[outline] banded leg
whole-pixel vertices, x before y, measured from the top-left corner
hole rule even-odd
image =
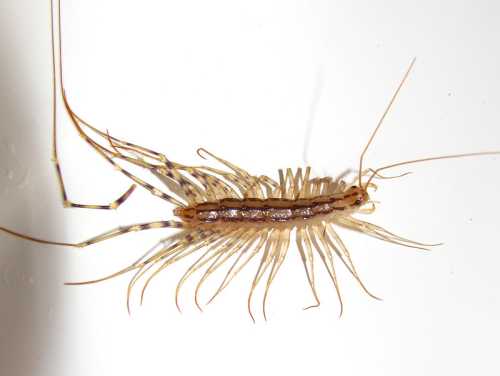
[[[207,236],[198,231],[198,235],[194,235],[191,231],[187,230],[178,237],[176,233],[173,236],[175,243],[167,245],[163,248],[155,253],[155,254],[144,260],[145,255],[135,262],[120,270],[109,275],[91,280],[75,282],[66,282],[65,285],[83,285],[96,283],[105,281],[124,274],[130,271],[142,268],[150,264],[153,264],[167,257],[172,251],[177,250],[181,247],[187,246],[195,236]],[[161,241],[157,244],[163,243]],[[147,254],[151,251],[150,249]]]
[[[55,148],[53,153],[54,157],[53,162],[55,165],[56,173],[59,184],[61,196],[62,201],[65,208],[74,208],[93,209],[110,210],[117,209],[120,205],[126,201],[136,188],[136,184],[132,184],[127,191],[123,193],[120,197],[110,203],[106,205],[94,204],[84,204],[76,203],[72,201],[68,200],[68,198],[58,158]]]
[[[171,264],[188,255],[197,249],[201,248],[211,241],[215,233],[211,231],[195,230],[186,229],[186,230],[162,240],[134,263],[118,271],[107,276],[91,280],[76,282],[68,282],[64,285],[84,285],[103,282],[127,273],[136,269],[136,272],[130,281],[127,291],[127,309],[130,315],[130,303],[131,291],[134,285],[146,271],[144,269],[149,269],[163,260],[167,261]],[[155,251],[156,247],[161,244],[161,249],[157,251],[151,256],[147,257],[150,253]],[[141,304],[144,292],[144,288],[141,294]],[[189,249],[189,253],[185,251]]]
[[[78,244],[78,247],[84,247],[106,240],[131,232],[135,232],[147,230],[151,229],[168,228],[175,228],[179,229],[184,228],[184,224],[181,222],[169,220],[167,221],[159,221],[137,224],[120,227],[106,232],[100,235],[96,236]]]
[[[130,151],[155,160],[161,162],[165,161],[166,159],[165,155],[161,153],[152,150],[129,142],[119,139],[104,132],[93,126],[88,122],[78,115],[73,113],[76,119],[83,125],[102,137],[108,139],[108,141],[113,148],[116,148]]]
[[[79,123],[79,117],[75,114],[70,105],[64,89],[62,66],[62,57],[60,23],[60,4],[59,7],[58,19],[59,23],[59,44],[58,48],[59,56],[59,80],[62,99],[67,113],[81,138],[86,142],[97,152],[116,168],[116,169],[135,182],[148,190],[154,195],[163,199],[177,206],[186,206],[175,198],[164,193],[129,172],[112,160],[112,156],[115,156],[115,152],[103,146],[88,136]],[[55,59],[55,48],[54,37],[53,39],[52,49],[53,51],[53,88],[54,106],[55,108],[56,86]],[[55,156],[54,160],[57,161],[56,137],[54,132],[54,145]],[[54,131],[56,130],[56,117],[54,113]]]
[[[100,235],[93,237],[82,242],[76,243],[63,242],[51,241],[33,237],[26,235],[1,227],[0,230],[16,237],[39,243],[53,245],[66,246],[78,248],[83,248],[93,244],[119,236],[127,233],[160,228],[184,228],[184,223],[175,221],[168,220],[170,221],[157,221],[153,222],[130,225],[124,227],[120,227],[106,232]]]
[[[189,179],[185,177],[176,169],[174,164],[165,158],[164,163],[164,167],[160,169],[157,169],[157,171],[178,184],[180,190],[183,192],[184,196],[189,204],[194,204],[204,202],[206,198],[204,192],[195,184]]]
[[[237,191],[230,185],[222,179],[207,173],[202,172],[203,175],[206,182],[210,188],[216,195],[217,199],[228,198],[226,197],[236,198],[240,197]]]
[[[113,153],[87,136],[78,124],[77,119],[71,108],[63,91],[63,99],[69,115],[80,134],[80,135],[87,143],[120,172],[147,190],[152,194],[165,200],[177,206],[185,207],[186,205],[172,196],[165,193],[131,173],[122,167],[109,156],[115,154]]]
[[[165,165],[170,167],[162,167],[150,170],[151,172],[165,184],[171,192],[175,193],[179,197],[191,205],[207,201],[207,196],[206,191],[201,189],[198,185],[194,183],[191,179],[196,179],[193,177],[184,177],[180,172],[173,168],[171,162],[167,161]]]
[[[131,292],[134,285],[145,273],[148,270],[156,265],[163,260],[167,259],[172,263],[186,256],[193,251],[206,245],[215,234],[211,231],[195,230],[188,229],[168,237],[159,242],[151,249],[142,256],[135,262],[126,267],[106,276],[91,280],[72,282],[66,282],[65,285],[84,285],[97,283],[109,280],[135,270],[136,271],[128,285],[126,301],[127,309],[130,315],[130,304]],[[196,247],[189,252],[184,252],[191,247]],[[144,289],[141,295],[141,304],[143,299]],[[163,246],[159,250],[155,251],[159,245]],[[155,252],[152,256],[148,257],[151,252]]]
[[[86,204],[81,204],[70,201],[68,198],[61,170],[57,149],[57,106],[56,97],[57,93],[56,70],[56,51],[54,27],[54,11],[51,3],[51,19],[52,23],[51,27],[52,41],[52,162],[54,163],[61,194],[62,201],[65,208],[71,207],[75,208],[98,209],[108,210],[117,208],[124,202],[125,202],[135,189],[136,185],[131,185],[129,189],[117,199],[106,205]],[[60,3],[58,8],[59,30],[59,56],[60,66],[59,64],[61,88],[62,88],[61,47],[60,22]]]
[[[251,186],[247,188],[247,189],[244,193],[244,198],[258,198],[263,199],[271,197],[274,188],[279,187],[279,185],[271,179],[264,175],[260,176],[255,178],[255,179]],[[264,191],[262,187],[266,190]],[[271,181],[272,183],[268,182]]]

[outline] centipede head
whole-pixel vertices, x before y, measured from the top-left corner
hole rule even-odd
[[[370,199],[369,195],[367,191],[364,186],[358,187],[360,186],[352,185],[345,193],[345,197],[344,199],[349,206],[354,207],[360,207],[366,204]]]
[[[191,207],[178,207],[173,210],[174,215],[182,219],[183,221],[188,222],[194,221],[196,215],[196,211],[195,208]]]

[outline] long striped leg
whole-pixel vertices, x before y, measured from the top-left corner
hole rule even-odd
[[[154,255],[143,261],[141,261],[145,255],[140,259],[134,263],[118,271],[104,277],[98,278],[96,279],[78,282],[68,282],[64,285],[83,285],[96,283],[108,280],[133,270],[141,268],[151,263],[157,262],[168,256],[169,252],[179,247],[190,243],[195,237],[189,230],[186,230],[178,239],[176,234],[172,235],[178,240],[176,242],[157,252]],[[150,251],[146,252],[149,253]]]
[[[167,160],[166,160],[163,166],[151,172],[158,177],[169,189],[191,205],[207,201],[208,199],[207,192],[191,179],[196,179],[197,178],[189,175],[184,176],[175,168],[173,163]]]
[[[147,230],[151,229],[168,228],[178,228],[176,229],[184,228],[184,224],[181,222],[169,220],[167,221],[158,221],[146,223],[135,224],[117,228],[109,231],[80,243],[78,243],[78,247],[84,247],[125,234],[131,232],[135,232]]]
[[[96,283],[105,281],[135,270],[136,272],[129,283],[127,291],[127,308],[130,315],[130,299],[132,287],[144,273],[144,268],[148,269],[156,265],[160,262],[165,259],[171,264],[177,261],[198,249],[204,246],[212,239],[214,234],[212,231],[192,230],[188,229],[180,233],[175,234],[161,241],[132,264],[114,273],[97,279],[78,282],[68,282],[64,285],[83,285]],[[154,252],[160,243],[164,246],[147,259],[147,257],[150,253]],[[143,295],[144,290],[141,295],[141,304]],[[189,252],[184,252],[190,248]]]
[[[147,190],[152,194],[160,198],[177,206],[185,207],[186,205],[177,199],[165,193],[126,170],[113,160],[110,156],[114,155],[113,153],[95,141],[89,138],[79,125],[77,120],[68,102],[66,95],[63,90],[63,100],[69,115],[80,135],[87,143],[120,172]]]
[[[102,282],[127,273],[136,269],[136,272],[130,281],[127,291],[127,309],[130,315],[130,300],[132,288],[137,281],[145,272],[144,268],[148,270],[164,259],[170,258],[170,264],[191,253],[182,254],[187,248],[196,246],[196,249],[203,247],[213,234],[211,231],[207,231],[186,229],[186,230],[168,237],[157,243],[157,245],[148,251],[135,262],[128,266],[109,275],[96,279],[77,282],[66,282],[65,285],[84,285]],[[149,254],[155,251],[160,243],[163,247],[148,258],[146,258]],[[141,293],[141,304],[142,302],[142,297]]]
[[[80,248],[83,248],[93,244],[119,236],[130,232],[134,232],[158,228],[184,228],[183,222],[174,221],[168,220],[170,221],[159,221],[137,224],[119,227],[81,242],[75,243],[59,242],[46,240],[25,235],[2,227],[0,227],[0,231],[3,231],[17,237],[39,243],[45,244],[65,246]]]
[[[129,172],[112,160],[112,157],[115,156],[115,152],[101,145],[86,134],[80,125],[78,116],[76,116],[69,103],[64,88],[62,68],[62,53],[61,44],[62,36],[60,30],[61,29],[60,24],[60,1],[59,3],[58,11],[59,35],[58,41],[59,65],[59,81],[62,99],[67,113],[80,136],[87,143],[97,152],[110,163],[119,171],[139,185],[140,185],[149,191],[154,195],[163,199],[177,206],[185,206],[185,204],[154,187]],[[53,37],[53,87],[54,85],[53,94],[55,99],[56,84],[55,63],[55,43]],[[54,136],[54,144],[56,139]],[[54,129],[56,128],[54,124]]]
[[[165,250],[159,251],[149,258],[145,260],[142,259],[153,250],[150,250],[138,260],[126,267],[106,276],[90,280],[74,282],[66,282],[65,285],[84,285],[97,283],[109,280],[116,277],[124,274],[130,271],[143,268],[145,266],[158,260],[158,254],[162,254],[165,253]],[[173,249],[179,244],[177,243],[172,245],[168,246],[167,250]],[[157,243],[160,244],[161,242]]]
[[[80,123],[102,137],[107,139],[110,141],[110,145],[115,148],[131,151],[139,154],[145,157],[153,159],[162,162],[168,159],[163,154],[141,146],[119,139],[104,132],[93,126],[88,122],[78,115],[74,113],[73,114],[78,121]]]
[[[129,189],[117,199],[106,205],[86,204],[79,204],[69,200],[67,194],[60,166],[57,150],[57,124],[56,87],[56,65],[54,25],[52,24],[51,33],[52,31],[52,105],[53,103],[52,112],[52,160],[55,166],[57,177],[59,183],[62,200],[64,207],[82,208],[91,209],[98,209],[109,210],[118,208],[122,203],[126,201],[131,194],[135,189],[135,185],[131,185]],[[53,7],[51,3],[51,20],[54,20]],[[58,16],[60,22],[60,10]],[[59,43],[60,41],[60,33],[59,35]]]

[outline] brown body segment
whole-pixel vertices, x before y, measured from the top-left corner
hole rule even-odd
[[[183,208],[176,208],[173,213],[185,222],[196,223],[239,222],[248,223],[281,223],[289,221],[306,220],[337,211],[343,211],[360,205],[364,203],[363,191],[356,187],[352,187],[345,192],[329,195],[317,196],[309,198],[290,199],[278,198],[268,198],[264,199],[252,198],[235,199],[233,198],[225,199],[215,202],[206,202]]]

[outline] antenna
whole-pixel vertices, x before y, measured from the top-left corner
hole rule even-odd
[[[482,156],[491,155],[500,155],[500,150],[495,151],[487,151],[470,153],[447,155],[430,157],[411,160],[400,162],[395,163],[381,167],[375,169],[365,185],[366,188],[375,176],[381,171],[395,167],[411,164],[421,163],[429,161],[438,160],[450,159],[454,159],[466,157]]]
[[[416,57],[414,57],[411,62],[404,76],[396,90],[393,95],[390,101],[385,110],[380,118],[376,127],[372,133],[366,145],[361,154],[359,162],[359,175],[358,179],[360,188],[362,185],[361,181],[362,173],[362,169],[363,161],[365,154],[373,140],[377,132],[381,126],[384,120],[396,98],[399,92],[407,78],[416,60]]]

